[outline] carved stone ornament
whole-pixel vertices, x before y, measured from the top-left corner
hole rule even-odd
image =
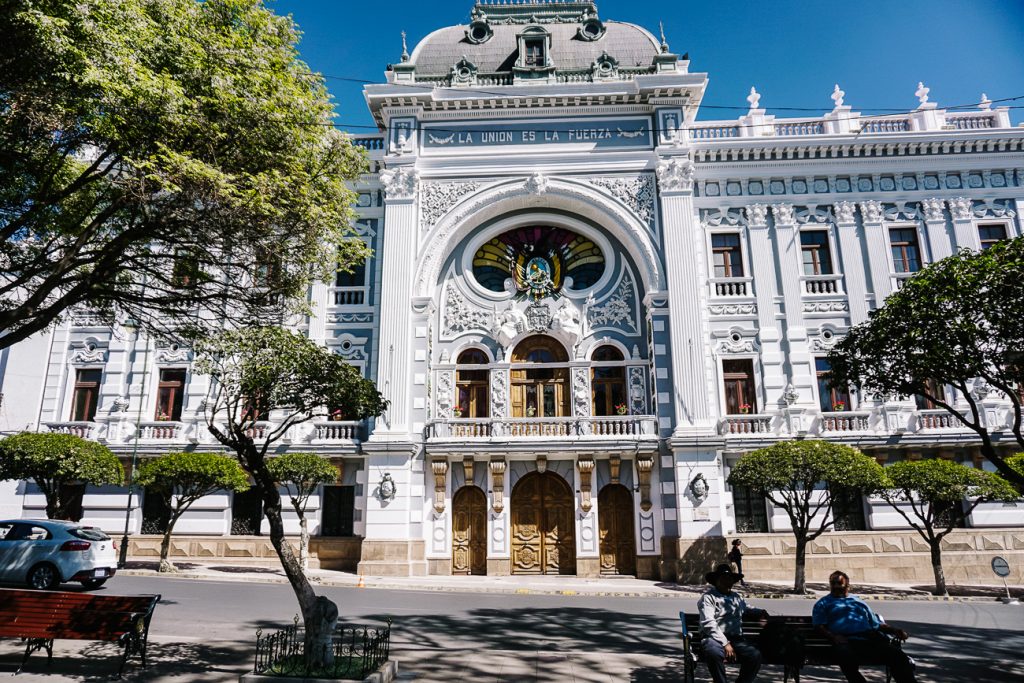
[[[756,353],[760,348],[753,339],[744,337],[737,333],[733,333],[719,344],[718,350],[719,354],[733,354]]]
[[[569,300],[565,299],[554,313],[550,325],[552,331],[561,333],[562,338],[569,342],[570,346],[575,347],[578,343],[583,330],[580,310]]]
[[[524,187],[531,195],[543,195],[547,191],[549,182],[546,176],[539,172],[534,172],[525,182]]]
[[[687,157],[674,157],[660,162],[656,171],[659,185],[662,191],[692,191],[695,175],[695,163]]]
[[[634,334],[639,334],[634,311],[636,306],[636,290],[632,275],[628,269],[623,269],[622,279],[617,288],[606,298],[601,300],[601,306],[587,306],[587,318],[592,332],[604,328],[623,329]]]
[[[503,369],[492,370],[490,374],[490,382],[491,416],[495,418],[501,418],[506,417],[507,413],[508,389],[508,378],[507,371]]]
[[[111,402],[110,412],[114,413],[119,412],[126,412],[130,404],[128,397],[118,396]]]
[[[874,201],[867,201],[859,203],[860,209],[864,223],[880,223],[882,220],[882,206],[880,202]]]
[[[536,465],[536,471],[541,474],[544,474],[547,470],[547,458],[545,454],[541,454],[536,457],[535,463]]]
[[[980,401],[986,399],[992,391],[992,387],[983,379],[978,379],[975,383],[970,393],[973,398]]]
[[[951,215],[954,220],[970,220],[972,217],[972,200],[962,197],[958,197],[948,200],[948,203]]]
[[[799,393],[792,383],[788,383],[785,388],[782,395],[783,400],[787,406],[793,406],[799,399]]]
[[[921,210],[925,217],[926,221],[944,221],[944,201],[940,199],[926,199],[921,202]]]
[[[424,231],[431,229],[437,221],[456,205],[464,197],[478,190],[482,184],[478,182],[458,182],[438,183],[422,183],[420,200],[421,212],[421,226]]]
[[[419,182],[419,174],[415,167],[409,166],[402,166],[397,168],[384,170],[380,174],[380,179],[386,196],[390,199],[409,199],[415,197]]]
[[[817,336],[811,338],[810,342],[811,350],[814,352],[827,352],[831,351],[840,338],[834,335],[828,338]]]
[[[646,386],[644,368],[635,366],[629,368],[629,383],[628,388],[630,403],[630,410],[631,414],[640,415],[647,414],[646,399]]]
[[[472,484],[474,481],[474,477],[475,461],[473,456],[465,456],[462,462],[463,474],[464,480],[466,484]]]
[[[856,203],[847,201],[836,202],[833,208],[836,221],[839,224],[855,224]]]
[[[796,221],[794,206],[791,204],[776,204],[771,207],[775,224],[778,225],[794,225]]]
[[[703,501],[709,493],[709,485],[702,473],[698,473],[690,482],[688,487],[695,500],[699,502]]]
[[[489,462],[489,466],[491,477],[492,501],[492,509],[495,513],[500,514],[504,507],[503,497],[504,485],[504,480],[507,464],[505,460],[500,458],[492,458]]]
[[[848,302],[844,301],[827,301],[825,302],[804,302],[802,308],[803,313],[836,313],[847,312],[849,309]]]
[[[397,491],[396,484],[389,473],[384,473],[382,478],[378,486],[378,498],[382,501],[390,501],[395,498]]]
[[[574,415],[578,417],[589,417],[591,410],[591,394],[588,368],[579,367],[581,368],[572,368],[572,385],[573,407]]]
[[[436,513],[440,514],[444,512],[445,508],[445,500],[447,473],[449,465],[447,459],[439,458],[431,461],[431,466],[435,481],[434,494],[434,509]]]
[[[829,222],[831,217],[829,213],[826,209],[822,209],[815,206],[810,206],[796,211],[797,223],[803,225],[812,224],[825,224]]]
[[[1010,206],[1012,200],[980,200],[974,203],[973,215],[977,218],[996,217],[996,218],[1015,217],[1016,213]]]
[[[703,209],[701,212],[701,223],[706,227],[719,227],[723,226],[735,227],[745,225],[745,220],[743,214],[739,209]]]
[[[577,462],[577,466],[580,478],[580,485],[581,501],[580,505],[581,509],[584,513],[588,513],[592,507],[591,493],[592,487],[592,474],[595,466],[595,462],[591,456],[581,456]]]
[[[713,304],[708,306],[708,311],[711,316],[756,316],[757,312],[757,307],[756,303],[744,303],[742,304]]]
[[[541,332],[546,330],[550,327],[552,319],[551,312],[549,306],[538,302],[535,302],[526,309],[525,314],[528,324],[530,330],[537,332]]]
[[[618,484],[620,480],[621,457],[617,455],[611,455],[609,458],[610,483],[614,484]]]
[[[900,202],[896,203],[883,205],[883,215],[886,221],[911,220],[916,220],[921,217],[921,213],[915,203],[909,202]]]
[[[633,177],[604,177],[590,178],[589,182],[593,185],[606,190],[614,197],[627,206],[653,230],[655,218],[655,192],[654,177],[650,174],[641,174]]]
[[[450,419],[452,416],[453,405],[454,377],[454,371],[450,370],[442,370],[437,372],[437,403],[438,417],[441,419]]]
[[[107,349],[99,347],[95,340],[89,339],[71,355],[70,361],[74,364],[101,364],[106,362],[106,357]]]
[[[650,494],[651,482],[651,472],[653,468],[653,457],[649,455],[638,455],[635,460],[638,477],[641,501],[640,506],[643,511],[647,512],[651,509],[652,505]]]
[[[749,225],[756,226],[763,226],[767,224],[767,220],[768,208],[766,204],[756,204],[750,205],[745,208],[747,221]]]
[[[488,331],[491,327],[492,321],[492,313],[468,303],[455,286],[449,284],[446,291],[443,332],[444,336],[449,337],[472,330]]]
[[[191,358],[191,353],[189,349],[183,348],[176,344],[172,344],[157,348],[155,355],[155,363],[160,364],[187,363]]]

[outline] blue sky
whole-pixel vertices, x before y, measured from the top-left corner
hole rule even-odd
[[[993,100],[1024,95],[1024,0],[862,0],[858,2],[724,0],[657,2],[630,0],[598,0],[600,18],[636,23],[656,33],[662,20],[673,52],[690,54],[690,71],[708,72],[710,81],[703,104],[747,108],[746,97],[752,85],[762,94],[761,106],[780,116],[798,116],[798,112],[771,111],[774,106],[830,109],[833,83],[839,83],[854,111],[915,108],[914,92],[919,80],[931,88],[930,99],[942,106],[975,103],[983,91]],[[386,63],[398,62],[401,49],[400,31],[407,31],[410,52],[421,38],[436,28],[467,22],[472,0],[389,0],[382,2],[351,0],[269,0],[269,5],[280,14],[292,14],[304,34],[300,47],[301,57],[315,70],[328,75],[382,82]],[[329,78],[326,83],[336,100],[339,125],[355,132],[369,132],[372,125],[359,84]],[[701,108],[700,120],[736,118],[740,110]],[[1010,112],[1014,123],[1024,120],[1024,98],[1007,104],[1023,107]]]

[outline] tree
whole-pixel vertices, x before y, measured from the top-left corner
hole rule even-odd
[[[249,488],[248,477],[235,460],[215,453],[191,452],[174,452],[145,462],[140,466],[135,482],[147,489],[147,495],[159,495],[170,514],[161,545],[159,572],[174,572],[174,565],[168,560],[170,539],[177,521],[198,500],[219,490],[243,491]]]
[[[104,445],[67,434],[22,432],[0,440],[0,480],[23,480],[32,479],[44,494],[46,501],[46,514],[49,519],[71,519],[69,505],[71,501],[67,489],[68,484],[117,485],[122,484],[124,477],[123,467],[115,455]]]
[[[994,446],[991,431],[1002,431],[1002,425],[988,425],[981,401],[992,389],[1003,394],[1012,405],[1011,431],[1022,449],[1022,389],[1024,385],[1024,326],[1019,324],[1024,317],[1024,238],[1006,241],[979,252],[965,250],[932,264],[904,282],[901,288],[886,299],[884,306],[870,313],[869,320],[851,329],[829,355],[832,382],[838,386],[853,386],[875,396],[922,397],[943,408],[980,437],[982,453],[1006,479],[1024,488],[1024,475],[1010,467]],[[956,399],[967,406],[963,413],[939,389],[948,385],[956,389]]]
[[[338,470],[321,456],[313,453],[289,452],[268,461],[268,467],[274,479],[288,490],[290,501],[299,519],[300,529],[299,564],[303,570],[308,569],[308,557],[309,539],[308,524],[305,514],[309,499],[321,484],[326,484],[335,481],[338,475]]]
[[[935,595],[948,595],[941,559],[941,543],[944,537],[960,524],[980,503],[993,500],[1014,500],[1019,496],[1011,484],[997,475],[943,459],[897,462],[885,468],[886,480],[880,494],[918,533],[929,546],[935,582]]]
[[[352,192],[344,184],[366,169],[365,154],[332,126],[333,106],[322,79],[297,58],[298,31],[290,18],[275,16],[260,0],[11,0],[0,5],[0,336],[1,349],[55,324],[70,307],[88,307],[110,320],[131,317],[153,332],[186,339],[202,330],[218,329],[223,320],[275,319],[301,308],[309,285],[366,258],[365,242],[350,238]]]
[[[328,417],[328,407],[344,406],[346,415],[357,420],[379,415],[386,409],[386,402],[371,381],[362,378],[358,370],[306,337],[277,327],[256,327],[227,331],[196,343],[195,371],[211,376],[211,388],[207,399],[205,417],[209,429],[215,438],[235,453],[241,465],[251,476],[262,500],[270,538],[299,603],[305,627],[305,652],[307,667],[318,668],[331,664],[333,653],[328,645],[338,615],[337,606],[324,596],[316,596],[290,546],[285,542],[281,497],[267,457],[269,448],[297,425],[316,417]],[[257,429],[256,419],[273,411],[278,414],[269,427]]]
[[[1019,453],[1007,459],[1007,464],[1024,478],[1024,453]],[[1017,485],[1017,488],[1020,493],[1024,494],[1024,486]]]
[[[801,593],[806,592],[805,561],[807,545],[835,524],[831,506],[835,492],[840,489],[868,492],[877,490],[884,478],[882,467],[854,447],[818,440],[783,442],[745,454],[732,468],[728,480],[731,485],[742,485],[765,497],[788,514],[795,540],[795,572],[794,589]]]

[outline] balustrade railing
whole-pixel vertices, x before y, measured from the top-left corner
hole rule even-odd
[[[382,137],[353,137],[350,142],[356,146],[361,147],[369,151],[384,150],[384,142]]]
[[[365,290],[362,286],[355,288],[333,288],[333,301],[334,305],[363,305],[365,298]]]
[[[986,114],[947,114],[946,117],[947,124],[958,130],[990,129],[997,126],[996,118],[994,114],[988,113]]]
[[[838,294],[842,293],[841,283],[842,279],[842,275],[806,275],[801,278],[803,281],[804,293],[808,295],[834,294]]]
[[[534,418],[454,418],[434,421],[427,427],[428,438],[454,439],[509,438],[571,438],[586,437],[605,438],[653,436],[657,434],[657,425],[655,416],[626,415],[616,416]]]
[[[774,131],[776,136],[796,136],[819,135],[824,133],[824,127],[822,121],[794,121],[774,124]]]
[[[178,440],[182,437],[183,423],[176,421],[155,421],[151,422],[142,422],[139,426],[139,439],[142,441],[169,441]]]
[[[851,412],[839,411],[837,412],[823,412],[821,415],[821,433],[859,432],[870,431],[870,412]]]
[[[882,133],[905,132],[910,131],[910,122],[909,118],[904,117],[902,118],[873,118],[860,120],[861,130],[862,133]]]
[[[747,297],[752,295],[750,284],[753,278],[745,277],[747,278],[712,278],[711,281],[715,297]]]
[[[755,436],[772,434],[771,422],[773,416],[762,414],[725,415],[720,424],[720,434],[736,436]]]
[[[314,426],[312,437],[315,441],[328,442],[348,441],[359,440],[361,436],[360,432],[362,423],[358,421],[316,421]]]
[[[689,129],[689,138],[698,140],[715,139],[735,138],[740,136],[740,130],[738,125],[715,125],[711,126],[697,126]]]
[[[81,421],[67,421],[65,422],[48,422],[43,424],[49,432],[71,435],[84,439],[90,440],[94,440],[102,437],[102,432],[101,425],[93,422]]]
[[[919,410],[917,414],[918,418],[918,431],[926,431],[956,429],[960,429],[964,428],[960,420],[944,409],[932,409],[930,410]]]

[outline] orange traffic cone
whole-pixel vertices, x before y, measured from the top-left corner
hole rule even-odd
[[[364,588],[365,586],[364,579],[362,575],[359,575],[358,582],[356,587],[360,588]]]

